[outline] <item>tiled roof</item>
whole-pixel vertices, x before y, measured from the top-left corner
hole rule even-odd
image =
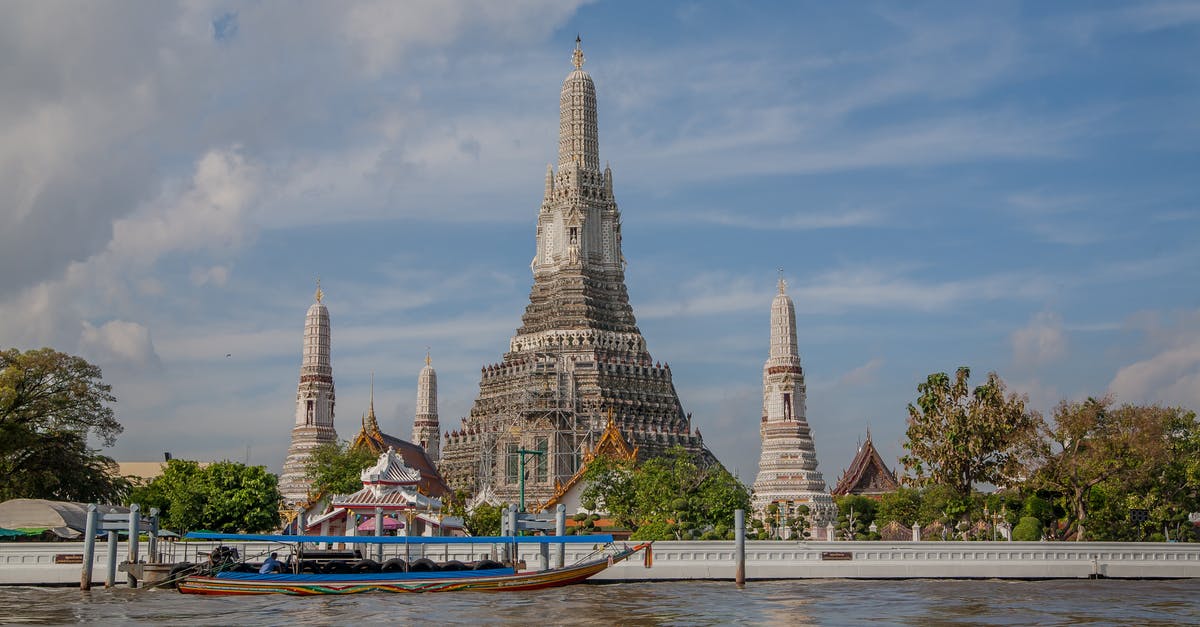
[[[849,468],[840,479],[832,494],[838,496],[849,494],[879,494],[895,491],[900,486],[892,470],[889,470],[874,446],[868,431],[867,440],[859,449]]]

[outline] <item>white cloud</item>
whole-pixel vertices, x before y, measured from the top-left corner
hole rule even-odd
[[[1180,405],[1194,410],[1200,407],[1200,342],[1193,338],[1180,338],[1181,344],[1158,352],[1150,357],[1120,368],[1108,386],[1109,391],[1117,396],[1119,401],[1135,403],[1160,403],[1168,405]]]
[[[79,345],[79,353],[91,360],[109,365],[142,368],[159,365],[159,358],[155,351],[149,330],[144,326],[138,323],[120,320],[112,320],[98,327],[84,320]]]
[[[858,386],[874,382],[878,371],[882,366],[885,360],[881,357],[874,357],[866,363],[851,370],[842,375],[837,381],[838,385],[851,386]]]
[[[1060,359],[1066,354],[1067,340],[1061,317],[1054,312],[1040,312],[1032,317],[1027,325],[1014,331],[1010,337],[1014,360],[1017,364],[1029,366],[1038,366],[1050,363]]]
[[[865,309],[899,309],[930,312],[947,310],[965,303],[1039,298],[1053,292],[1052,282],[1045,276],[1008,273],[939,281],[925,281],[907,277],[895,265],[886,267],[855,266],[836,269],[798,278],[788,289],[799,313],[829,313]],[[676,287],[677,292],[662,300],[638,307],[639,318],[650,319],[678,316],[702,316],[763,309],[774,295],[774,287],[751,277],[735,276],[721,272],[707,272],[695,276]]]
[[[189,276],[192,283],[197,286],[212,285],[220,287],[225,285],[229,277],[230,271],[230,267],[226,265],[216,265],[209,267],[197,267],[193,268]]]

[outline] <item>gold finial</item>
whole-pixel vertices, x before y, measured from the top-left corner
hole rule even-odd
[[[323,298],[323,292],[320,285],[320,279],[318,276],[317,281],[317,288],[315,294],[316,302],[320,303]]]
[[[779,276],[778,280],[778,284],[779,294],[786,294],[787,283],[783,276],[783,268],[779,266],[778,270]]]
[[[576,47],[573,53],[573,64],[576,69],[581,69],[585,61],[585,58],[581,48],[581,37],[577,34]]]
[[[427,346],[427,353],[425,358],[425,362],[426,366],[430,366],[431,365],[431,361],[430,350],[431,347]]]

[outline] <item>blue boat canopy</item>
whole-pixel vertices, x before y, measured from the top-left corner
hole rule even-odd
[[[571,544],[607,544],[613,542],[613,537],[609,534],[566,536],[477,536],[473,537],[425,536],[332,536],[310,535],[248,534],[235,534],[200,532],[189,532],[185,537],[189,539],[226,541],[250,541],[292,543],[319,543],[376,544],[490,544],[506,543]]]

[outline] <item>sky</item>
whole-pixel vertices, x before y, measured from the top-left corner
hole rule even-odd
[[[623,226],[629,297],[653,358],[670,364],[680,399],[718,459],[749,483],[758,468],[762,367],[768,352],[770,304],[781,268],[796,306],[799,342],[820,469],[832,487],[868,431],[890,465],[902,453],[907,407],[928,374],[969,365],[977,382],[993,371],[1043,413],[1060,401],[1112,393],[1121,402],[1200,406],[1200,2],[759,3],[484,1],[469,2],[15,2],[2,5],[0,46],[0,347],[48,347],[83,356],[102,367],[125,431],[106,453],[120,460],[230,459],[281,468],[293,422],[304,318],[319,277],[331,315],[338,435],[353,438],[368,404],[372,372],[377,413],[384,430],[408,438],[427,346],[437,370],[442,429],[456,428],[477,395],[480,367],[500,360],[528,302],[536,220],[547,163],[557,162],[558,96],[578,33],[597,89],[601,159],[611,164]]]

